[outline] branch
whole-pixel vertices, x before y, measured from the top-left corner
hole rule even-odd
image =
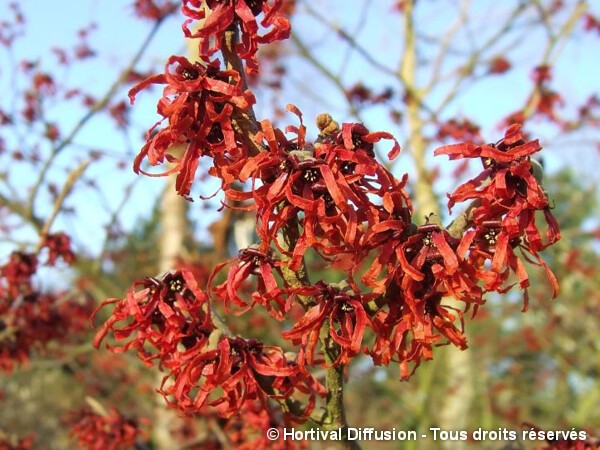
[[[247,109],[243,110],[236,108],[232,117],[232,125],[234,129],[246,145],[250,151],[251,156],[258,154],[263,149],[255,140],[255,136],[259,130],[258,123],[252,106],[250,105]],[[236,52],[236,47],[239,40],[239,31],[237,23],[234,22],[226,32],[223,41],[222,50],[222,54],[227,66],[227,70],[234,70],[238,72],[242,80],[244,90],[248,90],[248,84],[243,62]]]
[[[572,32],[575,25],[587,10],[587,4],[584,2],[579,2],[574,8],[569,16],[559,31],[555,34],[549,34],[548,41],[541,60],[538,66],[550,64],[552,58],[552,54],[557,45],[561,42],[562,39],[568,37]],[[528,118],[532,116],[534,112],[542,94],[540,90],[540,86],[535,84],[523,112],[524,117]]]
[[[343,366],[334,367],[334,363],[340,348],[332,341],[329,335],[329,326],[327,322],[321,330],[320,334],[322,350],[325,356],[325,363],[327,367],[326,380],[328,391],[325,407],[325,411],[314,411],[309,419],[330,429],[347,428],[343,400]],[[299,236],[299,224],[297,216],[283,229],[282,246],[283,252],[281,256],[283,261],[282,272],[285,280],[291,287],[300,287],[310,284],[304,260],[298,272],[290,270],[287,263],[291,258],[285,253],[296,247]],[[226,33],[222,52],[228,67],[240,73],[245,89],[247,86],[243,63],[235,51],[239,31],[235,23]],[[253,108],[249,107],[246,111],[241,112],[234,119],[237,123],[236,130],[241,133],[241,138],[257,152],[264,150],[253,140],[258,128]],[[305,409],[299,401],[290,398],[280,401],[284,409],[302,417]],[[349,450],[359,450],[360,446],[356,442],[345,440],[344,447]],[[310,297],[299,299],[303,307],[307,309],[311,301]],[[344,90],[342,85],[338,78],[332,76],[339,88]],[[308,51],[296,37],[296,42],[308,53]],[[266,386],[267,392],[273,391],[272,387]]]
[[[436,109],[435,116],[438,116],[447,105],[453,101],[460,91],[460,86],[472,75],[474,67],[479,64],[481,58],[484,53],[491,48],[502,38],[507,34],[514,25],[516,19],[526,10],[528,6],[527,2],[520,2],[519,4],[511,14],[503,25],[479,48],[472,53],[467,63],[461,70],[461,74],[456,80],[454,84],[444,99],[440,103]],[[427,90],[433,88],[440,79],[433,76],[428,85]]]
[[[360,122],[364,122],[360,114],[360,112],[352,103],[348,98],[346,89],[338,76],[336,75],[312,54],[304,42],[294,33],[292,33],[291,40],[297,47],[301,56],[309,62],[328,79],[329,79],[340,92],[346,100],[347,100],[350,114],[356,118]]]
[[[406,103],[409,132],[408,143],[414,159],[416,168],[415,195],[416,203],[421,214],[434,213],[440,215],[439,205],[434,193],[431,181],[431,175],[426,163],[426,144],[423,137],[423,119],[420,115],[420,105],[422,94],[416,86],[416,72],[417,68],[416,39],[413,16],[414,1],[408,1],[405,6],[404,23],[404,39],[405,45],[404,52],[398,72],[401,79],[405,80],[407,90],[410,94]]]
[[[402,73],[395,70],[378,61],[374,58],[373,53],[360,45],[352,35],[339,26],[329,21],[316,10],[309,5],[305,5],[308,12],[316,19],[326,26],[333,30],[353,49],[373,67],[390,76],[398,80],[404,88],[406,92],[410,97],[414,97],[419,103],[419,107],[433,115],[433,110],[423,102],[421,97],[417,95],[413,91],[413,86],[407,83]],[[335,84],[345,92],[343,85],[336,83],[340,79],[333,74],[310,54],[305,54],[309,51],[305,48],[300,47],[299,42],[295,41],[301,51],[302,56],[306,57],[318,69],[327,77],[331,79]]]
[[[324,428],[332,430],[339,429],[344,429],[343,444],[344,448],[348,450],[360,450],[361,448],[357,441],[347,439],[347,432],[348,426],[345,413],[344,398],[343,394],[344,390],[344,372],[345,366],[341,365],[335,367],[334,363],[339,353],[339,345],[333,341],[330,335],[329,321],[326,321],[320,331],[320,337],[321,347],[324,354],[324,364],[326,368],[326,379],[327,395],[325,405],[325,414],[323,424]]]
[[[64,185],[61,191],[55,200],[51,214],[45,222],[39,233],[42,240],[47,236],[67,197],[71,192],[75,184],[89,166],[93,159],[88,159],[70,172]]]
[[[153,27],[134,56],[126,67],[104,95],[79,121],[65,138],[59,142],[45,162],[42,168],[30,194],[27,204],[27,217],[34,218],[34,204],[38,193],[54,160],[62,151],[66,147],[71,144],[76,136],[83,127],[94,115],[103,110],[126,80],[129,75],[133,70],[143,55],[149,44],[156,34],[164,19],[160,19],[155,22]]]
[[[481,205],[481,199],[476,199],[458,216],[445,228],[450,234],[452,236],[456,238],[460,238],[465,232],[468,229],[472,226],[473,213],[475,209]]]

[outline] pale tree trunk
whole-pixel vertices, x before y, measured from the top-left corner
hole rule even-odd
[[[175,187],[175,177],[169,177],[161,199],[160,216],[160,228],[161,232],[158,244],[159,258],[159,274],[173,269],[178,257],[183,253],[185,238],[189,232],[189,224],[187,216],[188,205],[185,199],[177,194]],[[167,407],[163,398],[159,396],[155,410],[153,428],[153,442],[155,450],[175,450],[177,446],[171,431],[178,421],[176,412]],[[162,383],[163,374],[158,375],[158,384]]]
[[[185,251],[184,246],[185,239],[190,231],[190,224],[188,218],[188,202],[176,192],[176,176],[169,176],[161,200],[160,216],[161,234],[159,241],[159,272],[163,273],[173,269],[177,260]],[[166,406],[163,398],[159,396],[155,410],[153,430],[153,442],[155,450],[173,450],[177,448],[172,432],[173,427],[178,423],[177,414]],[[194,39],[187,39],[186,43],[190,61],[198,61],[197,48],[198,42]],[[157,382],[162,383],[163,374],[159,374]],[[182,147],[177,153],[179,157],[184,150]],[[199,21],[196,26],[202,26],[203,21]]]
[[[423,121],[420,114],[421,93],[416,83],[416,64],[417,58],[415,41],[416,37],[412,19],[414,2],[408,1],[405,8],[405,47],[400,69],[400,76],[404,81],[409,97],[407,104],[407,118],[409,129],[409,146],[414,158],[416,171],[415,192],[415,197],[417,212],[415,216],[417,224],[423,223],[425,217],[432,213],[440,218],[440,209],[439,202],[433,191],[431,173],[427,167],[426,151],[427,147],[423,137]],[[435,421],[440,428],[447,430],[465,430],[475,395],[475,382],[473,370],[473,364],[470,351],[463,351],[453,346],[449,346],[438,352],[437,357],[443,357],[444,364],[439,366],[445,375],[445,386],[439,407],[435,408],[436,414]],[[465,306],[451,297],[443,298],[444,304],[457,308],[461,308]],[[458,442],[447,441],[442,444],[446,450],[461,449],[462,443]]]

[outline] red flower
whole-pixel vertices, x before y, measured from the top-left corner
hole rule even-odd
[[[411,305],[402,296],[401,291],[393,290],[388,296],[387,306],[379,310],[373,319],[373,326],[376,332],[375,342],[368,352],[372,357],[375,364],[388,365],[391,361],[398,362],[400,366],[400,375],[402,379],[408,379],[423,360],[431,360],[433,356],[433,346],[444,344],[443,337],[447,338],[461,349],[466,348],[466,341],[462,331],[457,329],[454,324],[458,315],[462,325],[462,311],[450,312],[452,308],[441,304],[442,294],[436,293],[426,294]],[[410,363],[414,363],[412,371],[410,367]]]
[[[537,66],[533,71],[532,77],[537,87],[537,92],[533,94],[533,99],[535,102],[535,113],[545,117],[554,122],[562,124],[563,123],[556,115],[554,109],[558,106],[562,106],[564,103],[562,97],[556,92],[550,89],[548,85],[552,78],[551,67],[547,65]]]
[[[387,132],[370,133],[364,126],[357,124],[343,124],[342,131],[317,143],[314,148],[305,142],[306,129],[302,123],[300,112],[291,105],[287,107],[300,117],[300,127],[287,127],[298,135],[296,139],[288,140],[281,131],[273,129],[269,122],[263,120],[261,133],[257,134],[257,139],[264,140],[269,151],[262,152],[249,160],[240,172],[241,181],[252,180],[253,188],[250,194],[229,190],[226,195],[233,201],[255,200],[257,212],[257,232],[262,241],[260,249],[266,249],[273,243],[279,246],[276,236],[292,220],[298,218],[302,227],[302,231],[291,254],[290,270],[299,268],[306,249],[313,248],[326,257],[338,258],[352,254],[357,261],[365,256],[365,250],[360,244],[363,223],[374,219],[378,207],[372,200],[373,196],[383,197],[387,191],[397,190],[402,193],[406,180],[398,181],[374,158],[373,144],[382,139],[393,139]],[[389,155],[395,157],[400,149],[394,139],[394,145]],[[283,253],[291,253],[279,248]]]
[[[314,285],[296,289],[292,292],[296,295],[312,296],[316,304],[308,309],[305,314],[294,326],[291,330],[282,332],[283,337],[290,340],[296,345],[301,344],[308,364],[314,364],[315,360],[314,355],[323,325],[328,322],[329,336],[339,345],[340,352],[333,364],[347,365],[349,360],[360,352],[364,333],[366,328],[370,321],[364,307],[366,299],[362,296],[349,289],[341,289],[320,281]]]
[[[206,436],[206,432],[200,427],[194,428],[192,420],[179,433],[185,435],[185,442],[197,442],[193,449],[212,450],[253,450],[258,449],[281,450],[296,450],[308,448],[308,442],[303,440],[289,439],[279,439],[272,441],[268,439],[267,431],[272,428],[278,429],[283,434],[283,428],[292,424],[288,419],[288,413],[282,412],[276,403],[272,402],[265,404],[257,400],[248,400],[243,403],[238,414],[234,415],[227,419],[219,418],[208,410],[202,411],[200,415],[207,418],[211,421],[217,422],[224,438],[217,439],[213,436]]]
[[[267,347],[257,341],[223,336],[221,330],[215,328],[212,322],[206,294],[199,290],[195,281],[186,269],[172,273],[168,273],[160,279],[147,279],[140,283],[135,283],[125,299],[110,299],[101,304],[118,303],[112,315],[97,334],[93,344],[97,348],[108,333],[112,332],[117,341],[129,340],[120,346],[106,346],[114,352],[122,352],[135,347],[141,360],[150,366],[157,359],[159,368],[169,370],[159,390],[171,406],[187,413],[196,413],[206,406],[214,406],[222,417],[228,417],[236,413],[247,399],[256,399],[266,402],[268,397],[284,399],[299,391],[308,397],[307,414],[313,409],[315,394],[322,393],[323,388],[301,367],[294,361],[288,361],[281,348]],[[138,286],[143,288],[136,292]]]
[[[174,1],[162,0],[134,0],[134,7],[136,14],[140,17],[157,21],[164,19],[167,16],[173,13],[177,10],[178,3]]]
[[[166,84],[162,97],[158,104],[158,113],[168,120],[168,126],[159,130],[156,134],[152,135],[152,131],[162,122],[157,123],[148,133],[148,140],[134,161],[134,171],[152,176],[162,176],[177,172],[176,190],[185,197],[189,194],[201,156],[206,155],[211,157],[217,174],[222,178],[224,185],[228,185],[233,179],[226,169],[237,161],[247,158],[247,149],[240,143],[232,124],[231,119],[235,112],[245,110],[256,101],[250,91],[244,91],[241,76],[235,71],[219,71],[219,62],[215,61],[205,66],[197,62],[192,63],[183,57],[172,56],[168,61],[164,74],[154,75],[144,80],[129,91],[132,104],[139,91],[153,84]],[[142,163],[146,157],[151,165],[158,165],[166,160],[177,165],[161,174],[150,175],[140,168]],[[182,156],[177,155],[173,147],[177,145],[186,146]]]
[[[82,302],[64,293],[42,293],[35,287],[33,278],[38,268],[38,255],[30,253],[13,252],[8,262],[0,267],[0,333],[4,336],[0,341],[0,369],[9,372],[18,364],[26,363],[32,351],[45,349],[48,342],[52,340],[65,341],[74,331],[81,331],[81,325],[90,314],[90,306],[88,302]],[[53,265],[59,256],[69,263],[73,260],[74,256],[69,247],[69,238],[62,233],[47,236],[42,245],[49,249],[46,265]]]
[[[494,145],[477,145],[469,143],[444,146],[435,151],[436,155],[447,154],[452,159],[477,157],[482,159],[484,170],[480,175],[457,188],[449,197],[448,207],[451,209],[455,203],[477,199],[482,203],[473,210],[473,220],[478,226],[489,220],[496,220],[502,216],[502,224],[507,230],[512,239],[526,232],[534,251],[538,251],[557,241],[560,237],[556,222],[550,212],[548,200],[536,177],[530,156],[542,148],[537,140],[526,142],[519,125],[513,125],[506,131],[505,138]],[[535,226],[535,218],[533,214],[536,210],[544,211],[549,227],[547,244],[542,244]]]
[[[187,38],[199,38],[199,56],[206,59],[222,48],[225,32],[236,22],[240,23],[241,35],[241,41],[237,46],[236,51],[239,56],[247,61],[247,67],[250,72],[257,72],[258,68],[256,57],[259,44],[270,43],[288,38],[290,34],[290,25],[288,20],[280,14],[284,0],[275,0],[270,3],[266,0],[184,0],[182,10],[184,15],[189,18],[183,25],[183,29]],[[187,26],[195,20],[201,20],[205,19],[204,5],[208,7],[211,11],[201,27],[194,33]],[[259,24],[255,17],[263,13],[263,17],[260,21],[260,27],[269,31],[259,36]]]
[[[31,280],[32,276],[37,272],[38,264],[38,260],[37,255],[33,254],[18,252],[13,252],[10,257],[9,261],[4,265],[0,267],[0,296],[3,300],[0,306],[0,312],[10,304],[9,298],[16,298],[21,293],[26,294],[30,293],[32,289]]]
[[[551,67],[547,65],[541,65],[534,68],[532,72],[531,76],[536,85],[540,85],[544,84],[552,79]]]
[[[586,13],[584,16],[584,27],[586,31],[595,31],[599,33],[600,35],[600,20],[595,16],[590,13]]]
[[[258,400],[265,405],[267,398],[285,399],[298,392],[306,394],[309,398],[303,418],[308,416],[314,407],[315,395],[324,393],[324,388],[307,372],[294,361],[288,361],[282,349],[275,347],[268,347],[256,340],[245,340],[241,338],[223,337],[215,348],[179,357],[178,365],[173,364],[170,373],[164,378],[160,391],[165,397],[170,405],[186,413],[197,413],[207,406],[214,407],[221,417],[230,417],[239,412],[247,400]]]
[[[135,347],[141,360],[150,366],[158,359],[159,367],[177,365],[179,358],[204,348],[208,342],[208,337],[214,329],[207,306],[208,296],[199,290],[196,282],[190,272],[185,270],[169,272],[160,279],[150,278],[134,284],[124,299],[109,299],[103,302],[93,315],[95,316],[101,308],[108,304],[117,303],[110,318],[104,323],[94,339],[94,345],[97,349],[108,333],[112,332],[117,342],[127,340],[123,345],[106,345],[114,352],[122,352]]]
[[[467,119],[459,121],[455,119],[451,119],[440,124],[438,130],[436,137],[437,140],[442,141],[451,138],[454,140],[462,140],[482,143],[479,126]]]
[[[0,331],[5,335],[0,341],[0,370],[8,372],[12,371],[16,365],[28,362],[32,351],[42,351],[50,341],[64,342],[77,333],[83,331],[85,321],[89,316],[91,309],[91,304],[82,304],[64,294],[42,294],[38,292],[32,292],[23,295],[16,301],[11,304],[4,311],[0,310]]]
[[[452,159],[467,157],[477,157],[482,159],[484,170],[480,175],[458,187],[449,197],[448,205],[450,210],[457,201],[475,200],[472,216],[478,239],[471,235],[477,249],[474,257],[492,258],[491,272],[481,268],[479,275],[486,282],[486,289],[505,291],[504,283],[508,278],[507,267],[518,276],[520,286],[524,289],[526,302],[529,282],[523,262],[515,255],[513,248],[518,247],[532,256],[527,260],[534,261],[546,270],[553,289],[553,296],[556,296],[558,287],[555,277],[538,253],[545,248],[560,239],[559,226],[551,212],[548,200],[539,182],[541,175],[529,157],[542,149],[537,140],[526,142],[519,125],[513,125],[507,130],[504,138],[495,145],[456,144],[442,147],[436,150],[435,155],[446,154]],[[546,242],[543,242],[536,223],[536,211],[543,211],[547,227]]]
[[[500,56],[496,56],[498,57],[493,58],[489,65],[489,73],[494,74],[501,74],[506,72],[511,69],[511,64],[508,60]]]
[[[69,236],[64,233],[57,233],[46,236],[42,245],[42,248],[48,248],[48,253],[47,264],[54,265],[58,258],[61,258],[67,264],[72,264],[75,260],[75,255],[71,249],[71,242]]]
[[[280,435],[283,435],[285,423],[278,417],[279,413],[271,404],[264,405],[260,402],[254,401],[246,401],[240,411],[240,415],[230,418],[224,426],[223,430],[233,450],[254,450],[259,449],[282,450],[291,450],[308,448],[308,441],[285,439],[278,439],[274,441],[268,439],[267,430],[274,428],[278,429]]]
[[[215,293],[226,305],[230,302],[243,309],[237,314],[241,314],[257,303],[265,307],[273,317],[282,320],[289,307],[289,303],[286,302],[282,291],[278,286],[274,273],[278,273],[282,277],[281,272],[276,263],[271,257],[255,248],[241,249],[238,257],[233,260],[233,264],[228,273],[227,280],[215,288]],[[244,283],[253,275],[256,279],[257,286],[251,295],[251,301],[246,301],[239,296]],[[211,278],[226,265],[232,261],[216,266]]]
[[[373,326],[376,332],[375,344],[369,351],[376,364],[388,364],[392,360],[400,363],[402,378],[408,378],[411,373],[408,363],[413,362],[417,368],[422,359],[431,359],[433,344],[443,344],[443,338],[460,348],[466,348],[466,341],[462,328],[462,312],[440,303],[443,297],[450,296],[465,302],[467,310],[472,304],[476,307],[483,303],[483,291],[478,285],[478,272],[467,257],[470,244],[454,238],[434,224],[427,224],[415,229],[408,229],[409,235],[400,235],[390,239],[362,281],[376,286],[375,290],[383,295],[382,308],[373,319]],[[383,268],[387,274],[381,282],[372,282]],[[461,324],[460,330],[455,324],[458,316]]]

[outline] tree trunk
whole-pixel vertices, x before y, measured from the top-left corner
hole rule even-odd
[[[406,2],[404,18],[404,30],[405,46],[399,72],[409,96],[406,109],[409,132],[408,144],[414,158],[416,171],[415,192],[416,208],[415,221],[418,226],[432,213],[440,219],[441,213],[439,204],[432,187],[431,173],[427,166],[427,145],[423,138],[423,120],[420,113],[421,93],[416,81],[417,63],[416,34],[413,24],[413,13],[414,1]],[[470,351],[463,351],[453,346],[449,346],[437,352],[436,357],[443,357],[445,363],[439,367],[443,369],[446,384],[440,406],[437,410],[437,423],[440,428],[447,430],[459,430],[464,429],[474,398],[475,381],[473,376],[471,355]],[[462,448],[463,443],[459,442],[445,441],[443,445],[444,449],[451,450]],[[444,298],[443,303],[461,309],[464,305],[451,298]]]
[[[159,240],[159,270],[161,274],[174,268],[178,257],[183,252],[185,238],[189,231],[189,224],[187,216],[188,205],[185,199],[177,194],[175,187],[175,177],[169,177],[161,200],[160,216],[161,228],[161,234]],[[157,404],[155,409],[153,429],[153,442],[155,450],[172,450],[178,448],[172,434],[172,430],[177,421],[177,416],[175,412],[167,407],[162,397],[157,397]],[[162,382],[163,374],[158,374],[158,386]]]

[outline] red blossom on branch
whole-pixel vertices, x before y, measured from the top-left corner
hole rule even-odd
[[[479,250],[492,259],[491,272],[483,271],[481,276],[486,280],[486,289],[504,291],[503,283],[508,279],[507,266],[517,275],[521,288],[526,289],[530,285],[522,260],[514,253],[514,248],[518,247],[534,259],[537,264],[543,267],[546,271],[556,296],[558,286],[555,278],[547,265],[539,255],[540,251],[560,239],[560,233],[557,221],[552,214],[550,205],[540,183],[541,177],[535,163],[529,157],[542,149],[538,141],[526,141],[519,125],[513,125],[506,131],[504,139],[495,144],[479,145],[468,143],[445,146],[436,150],[435,155],[448,154],[450,159],[467,158],[481,158],[484,168],[481,174],[460,186],[449,196],[449,210],[456,203],[474,199],[478,204],[472,210],[473,223],[488,243],[480,242]],[[546,238],[544,243],[537,225],[535,211],[542,211],[547,225]],[[495,225],[488,232],[490,222]]]
[[[166,0],[135,0],[133,4],[137,16],[148,19],[158,21],[163,19],[177,10],[178,2]]]
[[[236,413],[247,399],[258,399],[264,402],[270,397],[284,399],[297,391],[307,395],[309,399],[306,414],[310,413],[314,404],[316,394],[322,393],[322,387],[301,367],[294,361],[289,361],[282,350],[276,347],[268,347],[257,341],[223,336],[212,322],[206,294],[200,291],[190,272],[183,270],[168,274],[159,279],[148,279],[134,285],[125,299],[109,299],[100,306],[117,303],[111,317],[105,322],[94,340],[95,348],[99,346],[110,331],[117,341],[126,340],[125,344],[119,346],[107,345],[113,352],[122,352],[134,347],[145,364],[152,365],[156,359],[160,368],[169,372],[164,378],[160,390],[170,406],[187,413],[197,413],[207,405],[215,408],[221,416],[228,417]]]
[[[183,0],[182,13],[188,18],[183,25],[183,30],[187,38],[199,39],[199,55],[206,60],[223,47],[224,36],[226,31],[236,24],[239,24],[241,32],[241,41],[237,45],[235,49],[238,56],[247,61],[247,68],[249,72],[258,72],[258,66],[256,55],[259,44],[267,44],[286,39],[290,36],[290,25],[288,19],[281,14],[283,0],[205,0]],[[204,24],[195,31],[191,30],[189,25],[198,20],[204,20]],[[264,34],[259,34],[260,27],[268,31]],[[207,17],[204,7],[206,6],[210,11]],[[262,14],[262,20],[256,17]]]
[[[38,258],[36,254],[17,252],[13,252],[10,257],[7,263],[0,267],[0,298],[10,297],[14,299],[21,293],[28,293],[32,291],[31,279],[38,269]],[[0,312],[11,303],[4,300],[0,306]]]
[[[35,253],[13,252],[7,262],[0,267],[0,370],[11,372],[17,365],[28,362],[32,353],[45,351],[48,341],[66,342],[71,337],[71,333],[81,332],[84,324],[91,310],[88,299],[81,300],[64,293],[43,293],[36,287],[34,278],[39,267],[40,255]],[[46,258],[41,257],[45,266],[53,266],[59,256],[67,263],[72,263],[74,256],[70,250],[69,237],[61,232],[47,237],[41,244],[41,248],[48,247],[49,251]]]
[[[72,264],[75,260],[75,255],[71,248],[71,244],[70,237],[64,233],[57,233],[46,236],[42,244],[42,248],[47,248],[48,250],[47,264],[54,265],[59,258],[63,260],[67,264]]]
[[[310,296],[316,304],[308,309],[303,317],[298,320],[291,330],[282,332],[283,337],[290,340],[296,345],[301,344],[305,352],[307,364],[314,364],[316,347],[319,340],[321,329],[324,323],[328,323],[329,336],[337,343],[340,349],[334,364],[339,365],[347,365],[351,358],[360,352],[364,333],[366,328],[370,323],[370,319],[365,311],[364,304],[368,299],[349,289],[342,289],[320,281],[314,285],[293,290],[294,295]]]
[[[182,356],[176,364],[171,364],[171,371],[163,380],[160,391],[170,405],[188,414],[197,413],[207,406],[213,407],[221,417],[230,417],[239,412],[245,402],[249,400],[258,400],[265,404],[268,398],[285,399],[296,393],[306,394],[308,401],[304,413],[295,419],[303,421],[312,412],[317,394],[324,395],[324,388],[300,365],[296,361],[287,359],[282,349],[275,347],[265,346],[257,340],[247,340],[240,338],[222,337],[215,348],[207,348],[203,351]]]
[[[510,62],[505,58],[501,56],[497,56],[490,61],[488,70],[490,74],[502,74],[508,71],[512,66]]]
[[[111,351],[120,353],[132,348],[136,349],[141,360],[150,366],[157,360],[159,367],[177,365],[179,358],[203,348],[208,343],[208,337],[214,328],[207,305],[208,296],[199,289],[195,280],[189,271],[184,270],[173,272],[169,272],[159,279],[150,277],[141,282],[134,283],[124,299],[106,299],[95,312],[94,317],[104,305],[116,304],[111,316],[102,326],[94,340],[94,345],[97,349],[108,334],[112,333],[116,341],[127,341],[120,345],[106,344]]]
[[[437,132],[436,139],[439,141],[443,141],[449,138],[456,141],[470,141],[483,143],[480,134],[480,128],[474,123],[467,119],[458,120],[456,119],[451,119],[440,124]]]
[[[162,97],[158,104],[158,112],[164,118],[148,131],[148,141],[134,160],[134,172],[154,176],[163,176],[173,173],[177,173],[176,189],[181,195],[188,196],[201,156],[211,156],[217,175],[221,176],[225,186],[233,181],[232,177],[227,175],[227,168],[236,162],[247,157],[248,150],[240,142],[240,137],[234,129],[232,118],[236,112],[244,111],[255,102],[252,92],[243,89],[243,82],[239,73],[231,70],[221,72],[218,60],[206,65],[197,62],[193,63],[183,57],[173,56],[168,60],[164,74],[153,75],[136,85],[128,92],[132,103],[138,92],[154,84],[166,84]],[[142,163],[146,158],[153,167],[166,161],[174,164],[174,167],[160,174],[150,174],[141,168]],[[164,120],[168,120],[168,125],[154,134],[152,133]],[[177,151],[178,144],[184,148],[182,156]]]
[[[275,273],[282,279],[281,271],[275,261],[271,258],[270,253],[264,253],[255,248],[240,249],[238,257],[229,262],[218,265],[215,269],[213,276],[225,266],[232,263],[225,282],[215,288],[215,295],[224,302],[226,306],[231,302],[243,309],[236,314],[243,314],[255,304],[259,304],[266,308],[273,317],[282,320],[289,307],[289,303],[285,299],[282,291],[278,286]],[[257,287],[252,292],[250,301],[240,298],[240,292],[246,282],[252,275],[256,280]]]
[[[170,162],[173,166],[157,176],[177,173],[176,190],[188,197],[202,156],[211,162],[209,173],[219,179],[227,201],[223,207],[256,210],[257,244],[240,251],[237,257],[216,266],[208,281],[209,292],[202,292],[190,272],[184,269],[135,283],[124,299],[109,299],[102,304],[115,304],[114,311],[94,338],[96,348],[111,333],[117,344],[107,347],[118,353],[134,347],[143,361],[166,372],[159,390],[169,405],[187,414],[216,414],[232,423],[250,407],[262,412],[256,419],[264,430],[273,398],[288,408],[298,395],[307,401],[296,417],[302,422],[313,411],[317,396],[327,392],[309,372],[309,366],[322,363],[321,351],[332,366],[345,366],[362,351],[370,355],[375,364],[399,363],[401,376],[406,380],[422,361],[433,358],[433,347],[450,343],[465,350],[464,315],[470,309],[475,314],[489,291],[506,292],[516,283],[527,293],[529,281],[524,262],[532,262],[546,269],[556,296],[557,280],[538,253],[561,237],[532,155],[542,149],[537,141],[528,141],[519,124],[510,126],[501,141],[483,146],[478,127],[469,121],[452,119],[439,125],[438,137],[471,141],[442,147],[435,152],[455,159],[480,158],[484,166],[481,173],[449,194],[449,210],[457,203],[471,201],[463,228],[444,227],[429,218],[424,225],[413,223],[413,207],[407,191],[408,175],[396,179],[376,158],[375,144],[385,139],[392,141],[388,157],[394,159],[401,147],[389,132],[372,132],[359,122],[339,125],[326,113],[317,119],[320,135],[310,143],[300,110],[291,104],[286,109],[296,115],[300,123],[278,130],[268,119],[256,123],[253,112],[254,96],[246,89],[245,74],[221,69],[218,61],[209,60],[220,49],[228,66],[256,71],[258,45],[289,37],[289,22],[282,16],[283,0],[183,0],[184,32],[188,38],[199,38],[198,63],[172,55],[163,74],[151,75],[128,92],[132,103],[138,92],[154,84],[165,85],[157,112],[164,118],[148,131],[148,140],[134,161],[134,171],[146,173],[142,163],[157,165]],[[254,307],[264,307],[276,320],[283,320],[297,303],[305,310],[282,336],[300,348],[296,354],[232,334],[211,307],[210,301],[221,301],[227,313],[242,314]],[[553,110],[562,99],[547,87],[551,80],[550,68],[542,65],[534,70],[535,112],[558,122]],[[311,283],[305,275],[304,258],[309,249],[346,274],[348,278],[340,284]],[[347,93],[350,100],[380,102],[390,97],[389,91],[376,98],[363,86],[356,86]],[[511,64],[499,56],[491,62],[489,73],[503,73]],[[238,436],[232,428],[232,448],[249,446],[243,427]],[[225,281],[213,288],[212,282],[227,267]],[[541,212],[545,218],[546,237],[537,228]],[[448,304],[444,299],[450,296],[464,304],[459,308]],[[511,118],[519,123],[525,120],[524,111]],[[197,29],[190,28],[195,21],[203,21]]]
[[[370,132],[361,124],[343,124],[341,131],[313,145],[305,142],[306,129],[302,122],[300,112],[289,104],[288,109],[300,116],[300,126],[286,128],[298,136],[294,139],[287,139],[282,131],[274,129],[268,121],[262,121],[262,130],[255,138],[266,141],[267,150],[249,159],[240,172],[240,181],[252,180],[253,189],[249,192],[226,191],[227,197],[235,201],[254,200],[257,212],[257,232],[262,241],[260,249],[266,249],[273,242],[281,252],[291,256],[290,269],[297,270],[306,250],[311,247],[326,257],[354,254],[356,260],[362,259],[366,253],[360,243],[362,232],[362,223],[374,218],[377,207],[373,202],[372,196],[384,196],[385,192],[395,189],[402,193],[406,180],[397,181],[374,157],[374,144],[382,139],[392,139],[394,144],[388,155],[394,158],[401,149],[390,134],[382,132]],[[294,218],[300,218],[302,232],[292,251],[283,250],[275,236]]]

